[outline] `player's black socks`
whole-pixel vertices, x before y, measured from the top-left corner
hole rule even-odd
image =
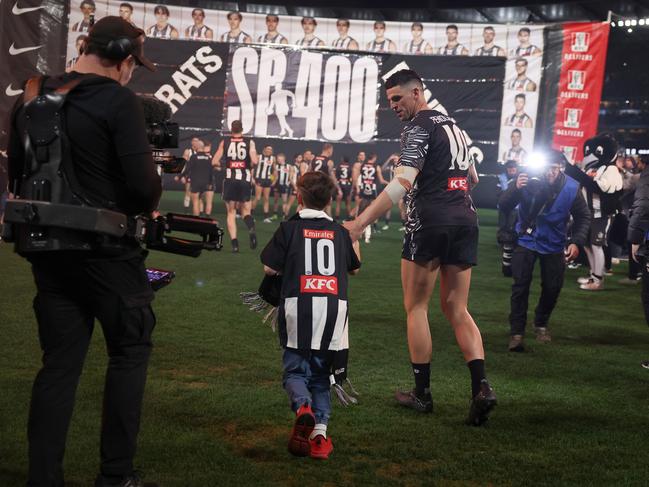
[[[231,240],[232,248],[233,252],[238,252],[239,250],[239,243],[237,238],[235,238]]]
[[[481,380],[486,380],[485,365],[484,360],[480,359],[476,359],[466,363],[469,368],[471,376],[472,393],[472,397],[475,397],[480,391]]]
[[[420,396],[430,389],[430,363],[425,363],[421,364],[411,363],[415,381],[415,390],[416,394]]]
[[[246,215],[243,219],[247,227],[250,232],[255,232],[255,225],[254,218],[250,215]]]

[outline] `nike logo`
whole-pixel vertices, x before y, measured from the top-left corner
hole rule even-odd
[[[19,95],[23,93],[23,91],[22,89],[18,89],[18,90],[12,88],[11,84],[9,85],[8,85],[5,91],[6,95],[10,97]]]
[[[34,11],[45,8],[43,6],[35,7],[19,8],[17,2],[17,0],[12,9],[12,13],[15,15],[20,15]]]
[[[9,54],[12,55],[18,55],[34,50],[40,49],[43,45],[20,48],[15,48],[13,42],[9,49]]]

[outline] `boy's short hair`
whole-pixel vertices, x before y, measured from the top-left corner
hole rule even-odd
[[[306,173],[299,178],[297,182],[297,189],[302,198],[302,201],[305,207],[318,210],[323,210],[331,201],[336,188],[332,178],[328,175],[320,171],[312,171]]]

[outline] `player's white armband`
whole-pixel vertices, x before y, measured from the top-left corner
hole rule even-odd
[[[415,168],[407,166],[399,166],[395,168],[395,176],[385,188],[385,191],[393,203],[398,203],[406,194],[407,190],[411,188],[419,172],[419,170]]]

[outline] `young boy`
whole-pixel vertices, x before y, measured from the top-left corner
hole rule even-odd
[[[347,274],[356,274],[361,265],[358,243],[352,244],[348,231],[323,211],[330,203],[336,189],[334,181],[324,172],[307,172],[297,181],[298,203],[304,208],[288,221],[283,222],[261,254],[261,259],[266,275],[282,275],[281,299],[278,310],[278,323],[280,343],[284,349],[283,360],[283,384],[296,417],[287,448],[294,455],[326,460],[333,449],[331,438],[327,437],[327,426],[330,414],[330,371],[335,351],[347,348],[348,336]]]

